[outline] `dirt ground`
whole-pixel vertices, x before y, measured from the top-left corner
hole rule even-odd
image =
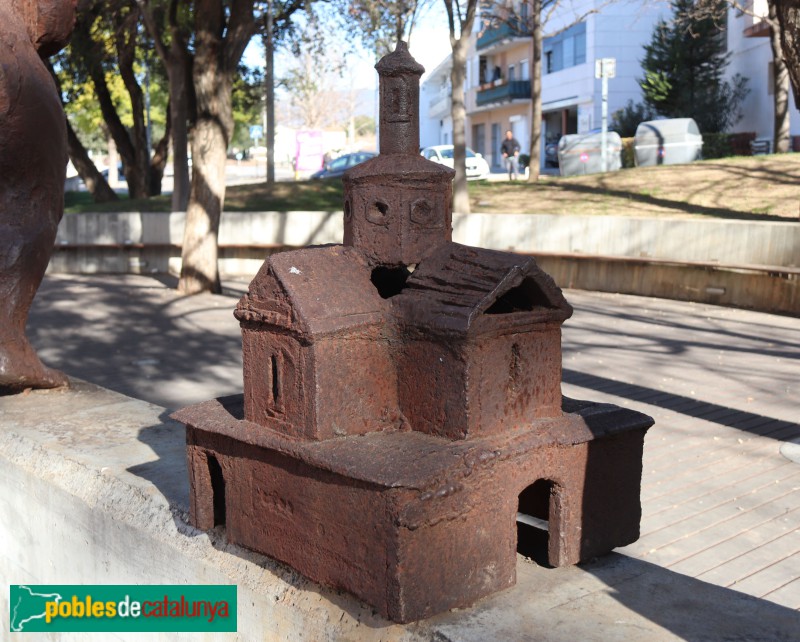
[[[800,153],[791,154],[725,158],[682,165],[627,169],[616,172],[575,177],[543,176],[538,182],[477,181],[469,184],[472,212],[622,215],[627,216],[658,216],[709,217],[777,221],[800,221]],[[262,182],[228,187],[224,209],[230,211],[287,211],[291,210],[340,211],[342,207],[342,184],[340,180],[281,182],[269,186]],[[136,201],[122,200],[112,203],[94,204],[89,193],[66,193],[67,211],[170,211],[170,197],[164,196]]]
[[[628,169],[617,172],[574,177],[544,176],[536,183],[481,182],[470,184],[471,211],[480,212],[622,215],[627,216],[659,216],[712,217],[779,221],[800,220],[800,153],[789,154],[740,157],[704,161],[683,165]]]

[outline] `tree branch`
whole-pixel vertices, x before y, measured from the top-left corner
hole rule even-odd
[[[156,52],[166,67],[169,63],[169,58],[168,51],[162,38],[160,30],[158,29],[151,11],[149,0],[135,0],[144,23],[146,29],[153,40]]]

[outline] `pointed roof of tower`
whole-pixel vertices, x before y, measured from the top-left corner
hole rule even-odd
[[[375,68],[380,75],[392,76],[410,74],[421,76],[425,71],[424,67],[415,60],[411,55],[408,49],[407,43],[403,41],[398,41],[396,48],[393,52],[381,58],[375,66]]]

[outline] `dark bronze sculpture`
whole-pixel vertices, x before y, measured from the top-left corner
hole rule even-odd
[[[381,155],[347,171],[344,178],[344,244],[304,249],[269,256],[235,311],[243,336],[244,395],[202,403],[173,415],[187,425],[191,522],[202,530],[225,524],[227,540],[282,560],[318,582],[350,591],[396,621],[414,620],[458,607],[515,584],[517,553],[541,555],[552,566],[572,565],[638,539],[643,438],[653,420],[639,413],[606,404],[561,400],[561,325],[573,312],[558,286],[528,257],[457,244],[451,241],[452,171],[419,156],[418,83],[422,70],[402,44],[379,62]]]
[[[12,392],[30,388],[51,388],[68,384],[63,374],[42,364],[25,334],[28,312],[45,272],[54,243],[58,225],[63,213],[63,190],[67,160],[65,116],[53,81],[42,59],[55,53],[65,46],[73,27],[76,0],[4,0],[0,5],[0,302],[0,391]]]

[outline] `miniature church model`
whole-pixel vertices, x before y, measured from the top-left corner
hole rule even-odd
[[[552,567],[574,564],[638,539],[642,446],[650,417],[609,405],[561,399],[561,325],[573,312],[557,285],[529,257],[461,245],[451,241],[452,170],[419,156],[419,78],[423,71],[402,42],[376,65],[380,78],[380,155],[348,171],[344,178],[344,244],[277,253],[268,258],[234,311],[242,329],[245,394],[187,407],[174,415],[187,425],[192,523],[202,530],[225,524],[227,540],[276,558],[321,583],[351,592],[397,622],[416,620],[473,601],[514,584],[518,551],[528,554],[541,542],[540,561]]]

